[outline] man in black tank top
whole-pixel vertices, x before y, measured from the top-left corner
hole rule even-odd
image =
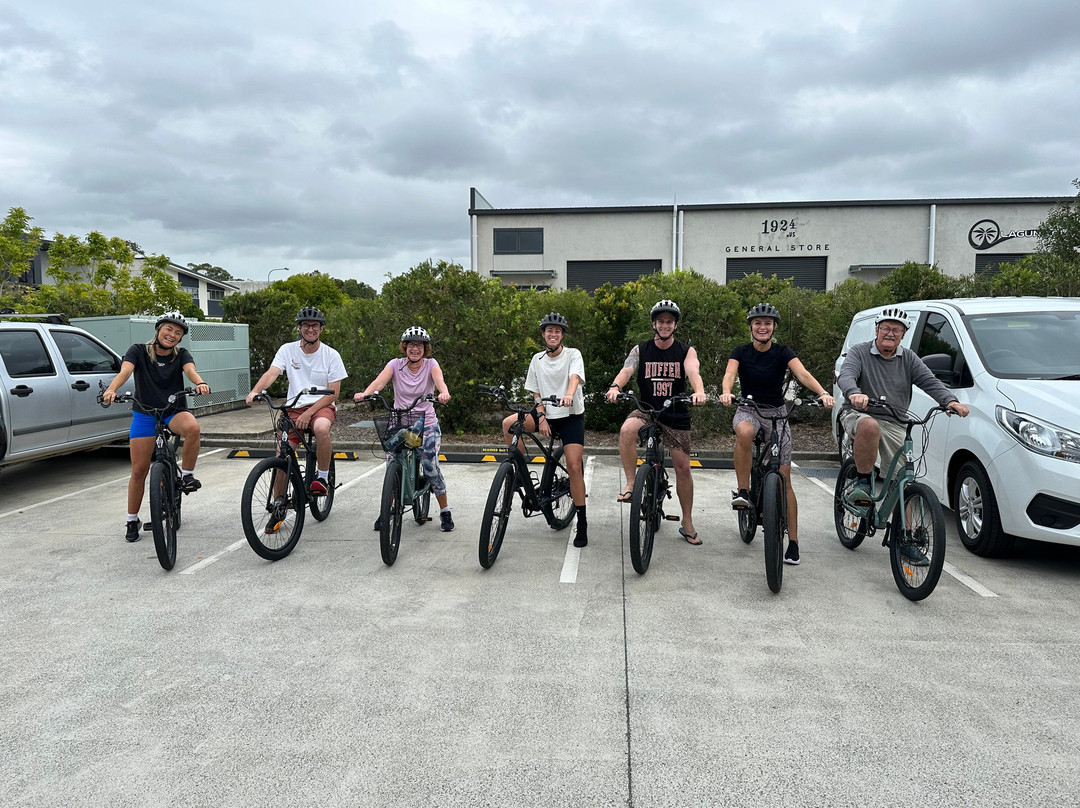
[[[638,382],[640,400],[654,407],[661,407],[666,399],[686,393],[689,379],[694,405],[704,404],[706,400],[695,349],[673,338],[681,313],[677,305],[669,300],[661,300],[651,310],[654,338],[634,347],[606,394],[607,401],[614,402],[620,390],[636,375]],[[665,444],[669,450],[676,477],[676,488],[682,513],[680,533],[689,544],[701,545],[692,519],[693,487],[689,461],[691,420],[689,410],[683,407],[662,414],[659,419]],[[636,448],[638,432],[646,423],[641,411],[635,410],[626,419],[620,431],[620,457],[627,482],[617,501],[629,503],[636,469],[637,457]]]

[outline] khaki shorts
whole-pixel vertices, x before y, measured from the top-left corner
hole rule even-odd
[[[880,419],[876,419],[880,428],[878,468],[883,475],[886,471],[896,452],[902,448],[906,435],[906,428],[895,422]],[[864,419],[873,418],[870,414],[850,409],[840,415],[840,423],[847,434],[854,438],[857,433],[858,426]]]
[[[690,430],[678,430],[658,422],[662,435],[664,444],[670,450],[681,451],[689,456],[691,449],[690,434]],[[633,418],[639,419],[647,424],[649,420],[648,416],[636,409],[628,415],[628,419]]]

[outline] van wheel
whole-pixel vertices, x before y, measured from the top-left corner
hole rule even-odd
[[[977,555],[985,557],[993,557],[1007,554],[1012,550],[1014,538],[1004,533],[994,493],[987,475],[979,463],[975,461],[968,461],[961,468],[954,483],[953,496],[957,529],[962,542],[967,549]]]

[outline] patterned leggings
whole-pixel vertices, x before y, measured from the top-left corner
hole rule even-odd
[[[440,468],[438,459],[441,448],[441,428],[437,423],[429,427],[425,427],[422,445],[420,449],[420,459],[424,474],[430,482],[432,493],[438,496],[444,496],[447,492],[445,481]]]

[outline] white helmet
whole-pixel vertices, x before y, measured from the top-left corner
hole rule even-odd
[[[875,328],[884,321],[889,320],[899,322],[906,330],[910,328],[910,323],[907,313],[901,308],[890,306],[882,310],[875,318]]]
[[[404,331],[401,336],[400,342],[408,342],[412,341],[426,343],[431,343],[431,339],[429,334],[424,328],[417,326],[411,326]]]

